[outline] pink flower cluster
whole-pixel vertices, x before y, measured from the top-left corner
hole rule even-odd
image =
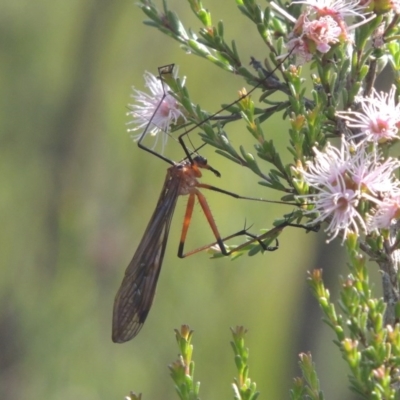
[[[331,237],[329,241],[342,234],[344,240],[349,232],[362,233],[369,233],[377,229],[390,227],[393,219],[400,215],[400,182],[394,175],[400,166],[400,162],[396,159],[390,158],[383,160],[377,146],[372,146],[372,149],[366,146],[356,146],[351,142],[342,137],[340,150],[328,144],[323,153],[314,147],[315,158],[303,167],[295,168],[295,172],[301,176],[301,181],[305,183],[309,188],[313,188],[314,194],[298,196],[315,205],[313,210],[307,213],[311,214],[317,212],[318,216],[312,221],[313,224],[325,221],[329,222],[326,230]]]
[[[349,31],[354,28],[349,26],[345,21],[345,17],[358,17],[365,21],[365,6],[360,5],[360,0],[347,1],[343,0],[301,0],[292,2],[295,4],[306,4],[305,10],[296,22],[294,28],[289,37],[290,38],[287,44],[288,49],[298,56],[300,62],[306,62],[311,60],[313,55],[318,52],[324,54],[328,52],[333,45],[349,41]]]
[[[366,97],[361,97],[356,98],[359,111],[340,111],[335,113],[339,118],[344,120],[349,128],[353,128],[351,138],[356,140],[358,143],[371,142],[379,144],[398,139],[398,134],[400,126],[400,104],[396,104],[395,97],[397,88],[393,85],[389,93],[378,93],[374,88],[371,95]]]

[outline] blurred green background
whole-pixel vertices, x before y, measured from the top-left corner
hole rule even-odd
[[[230,345],[230,326],[243,325],[249,329],[247,344],[250,348],[251,374],[264,398],[288,398],[288,388],[297,374],[297,353],[312,350],[321,374],[322,386],[331,399],[349,398],[345,369],[337,367],[340,357],[332,343],[333,336],[320,320],[321,315],[310,295],[306,283],[306,270],[318,267],[336,284],[341,246],[324,244],[324,235],[306,234],[302,230],[288,229],[281,235],[279,251],[249,258],[209,260],[209,254],[201,253],[182,260],[176,256],[186,199],[178,200],[155,302],[143,329],[132,342],[120,346],[111,342],[111,318],[114,296],[156,204],[168,165],[139,150],[126,131],[126,104],[130,102],[131,85],[143,90],[143,71],[156,72],[158,66],[174,62],[180,66],[180,76],[186,76],[192,99],[211,111],[235,99],[243,81],[194,56],[186,55],[175,42],[143,24],[144,15],[132,1],[49,1],[3,0],[0,5],[1,35],[1,158],[1,229],[0,399],[122,399],[131,390],[144,393],[144,399],[170,398],[176,395],[166,366],[178,357],[173,330],[185,322],[194,329],[196,378],[201,381],[201,398],[232,398],[231,384],[235,371]],[[256,230],[270,227],[274,219],[290,211],[289,207],[253,203],[228,198],[217,193],[206,193],[222,236],[242,229],[245,220]],[[226,24],[226,37],[236,39],[243,61],[251,55],[262,61],[268,54],[253,25],[237,10],[232,0],[209,3],[215,23],[222,18]],[[228,162],[208,147],[202,152],[222,175],[220,179],[206,173],[202,181],[248,196],[278,197],[257,184],[258,179],[250,171]],[[212,236],[200,210],[196,209],[187,250],[212,241]],[[287,124],[278,117],[264,124],[268,135],[282,151],[287,145]],[[199,25],[185,1],[169,1],[187,26],[198,32]],[[234,145],[244,144],[250,152],[254,143],[240,121],[228,131]],[[182,150],[170,140],[165,153],[176,161],[182,158]],[[261,164],[266,172],[269,165]]]

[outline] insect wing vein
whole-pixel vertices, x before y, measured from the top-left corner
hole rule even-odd
[[[152,304],[168,238],[169,229],[179,193],[180,180],[173,177],[168,169],[167,177],[157,205],[136,252],[126,270],[125,275],[116,296],[114,303],[112,338],[114,342],[123,343],[133,338],[140,330],[147,316]]]

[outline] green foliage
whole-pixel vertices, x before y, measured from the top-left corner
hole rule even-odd
[[[140,24],[131,2],[36,2],[4,0],[1,6],[3,36],[1,74],[3,101],[1,110],[2,158],[2,223],[1,335],[4,346],[0,380],[0,397],[10,399],[119,398],[133,378],[156,392],[161,385],[156,378],[156,369],[147,367],[170,343],[159,344],[161,322],[176,316],[176,306],[183,303],[204,322],[216,317],[222,327],[237,315],[264,323],[264,314],[271,313],[268,322],[279,319],[286,333],[291,318],[282,313],[297,301],[298,279],[295,267],[301,268],[305,247],[300,238],[288,244],[298,251],[295,264],[276,269],[259,260],[259,270],[246,262],[233,273],[219,267],[211,272],[205,264],[176,272],[179,263],[172,256],[159,294],[167,294],[168,301],[157,299],[160,312],[152,321],[158,328],[148,329],[138,341],[123,348],[110,344],[111,303],[124,266],[131,255],[132,239],[151,211],[150,197],[158,193],[148,185],[160,182],[160,164],[150,165],[124,134],[126,120],[122,117],[130,83],[138,83],[143,69],[154,70],[160,60],[180,59],[171,46],[137,29]],[[398,16],[380,11],[379,18],[355,32],[356,51],[343,57],[343,45],[311,64],[311,80],[304,77],[310,70],[292,65],[286,55],[285,39],[293,26],[271,7],[249,0],[236,0],[239,12],[253,25],[263,47],[259,57],[263,62],[250,67],[238,44],[250,31],[238,31],[238,41],[228,37],[230,15],[227,9],[223,21],[215,22],[210,11],[198,1],[188,2],[202,28],[196,35],[164,1],[161,12],[150,1],[142,0],[139,7],[148,15],[146,23],[177,41],[185,52],[206,60],[256,89],[238,94],[238,100],[216,115],[195,103],[182,81],[168,82],[187,113],[187,130],[197,126],[204,141],[217,149],[217,153],[255,173],[263,186],[276,189],[284,201],[294,201],[296,195],[311,192],[292,167],[312,159],[312,146],[322,149],[327,141],[338,137],[340,131],[335,114],[336,108],[354,107],[353,101],[362,87],[367,94],[384,67],[389,65],[399,86],[400,62]],[[351,373],[352,388],[368,398],[392,398],[398,382],[399,313],[396,280],[386,253],[394,250],[399,238],[389,244],[388,235],[370,235],[359,248],[378,264],[384,286],[389,288],[383,300],[373,295],[373,284],[366,274],[365,257],[349,250],[351,273],[344,281],[339,305],[334,306],[324,285],[318,285],[318,300]],[[318,398],[320,390],[309,355],[301,355],[303,377],[295,380],[292,398]],[[238,394],[256,396],[254,383],[249,380],[245,348],[239,346],[240,370],[236,379]],[[177,390],[195,397],[199,394],[190,366],[187,380],[185,366],[176,376],[183,380]],[[277,352],[283,353],[288,346],[283,335],[270,333],[257,344],[257,352],[262,352],[264,343],[272,343]],[[379,23],[385,24],[383,47],[372,48],[366,41]],[[234,139],[229,128],[238,120],[245,122],[250,142]],[[210,330],[204,356],[213,360],[219,349],[217,334]],[[274,294],[264,283],[279,284],[284,276],[287,306],[277,307],[282,293]],[[198,87],[206,87],[209,78],[192,69],[190,78]],[[195,269],[206,271],[202,282],[183,279]],[[281,124],[265,127],[279,113],[290,124],[287,130]],[[254,243],[242,253],[262,251],[258,243]],[[291,15],[298,18],[302,5],[292,5]],[[257,307],[251,307],[249,292],[257,293]],[[259,55],[255,39],[245,46]],[[271,131],[280,130],[282,141],[270,138]],[[281,381],[271,383],[272,391],[283,390]],[[239,193],[246,178],[236,178]],[[177,300],[176,289],[182,289],[184,301]],[[180,15],[186,18],[182,1],[178,3]],[[280,150],[282,143],[288,150],[289,160]],[[288,364],[272,365],[280,373]],[[229,289],[229,279],[241,284]],[[302,211],[311,207],[298,200]],[[221,292],[231,304],[221,303]],[[183,357],[181,367],[193,362]],[[259,364],[268,369],[269,359]],[[262,222],[269,210],[259,214]],[[292,219],[301,222],[298,211]],[[205,306],[196,307],[200,297]],[[268,376],[259,387],[270,383]],[[210,375],[216,370],[210,361]],[[389,319],[383,310],[392,310]],[[208,92],[224,89],[212,87]],[[237,206],[231,214],[239,214]],[[131,393],[131,399],[141,398]]]
[[[193,346],[191,343],[193,332],[188,325],[182,325],[180,330],[175,329],[176,338],[180,353],[178,359],[169,365],[170,374],[173,381],[180,400],[199,400],[199,395],[200,383],[194,381],[194,361],[192,360],[193,350]],[[234,380],[232,386],[235,400],[256,400],[259,394],[256,390],[256,383],[249,378],[249,366],[248,362],[249,354],[249,350],[245,346],[244,340],[247,330],[241,326],[231,329],[233,340],[231,344],[234,354],[234,361],[238,375]],[[137,396],[132,393],[126,400],[141,400],[141,393]]]
[[[216,113],[205,112],[200,105],[194,106],[188,92],[178,82],[172,83],[174,97],[185,107],[190,124],[185,126],[186,133],[197,127],[203,141],[217,149],[217,153],[238,164],[246,167],[259,177],[262,185],[284,193],[282,200],[297,201],[300,211],[294,217],[299,224],[303,218],[312,219],[312,213],[301,214],[301,210],[312,210],[303,198],[303,203],[297,196],[314,194],[298,173],[300,168],[305,168],[316,152],[324,149],[330,139],[339,137],[346,129],[335,113],[340,109],[357,108],[357,97],[363,89],[364,96],[370,94],[375,80],[386,60],[390,60],[395,84],[399,86],[398,17],[380,5],[370,6],[378,14],[355,28],[354,43],[341,39],[321,53],[315,43],[308,43],[311,55],[311,89],[303,74],[303,69],[292,64],[291,53],[285,53],[284,44],[291,38],[292,30],[299,29],[300,21],[293,27],[293,23],[300,14],[301,4],[289,8],[292,18],[286,18],[283,4],[272,4],[264,10],[254,0],[237,0],[236,4],[243,15],[252,21],[262,40],[269,50],[269,59],[264,65],[252,58],[251,64],[255,73],[244,67],[236,43],[226,39],[226,28],[221,20],[214,25],[210,11],[199,1],[189,0],[190,7],[202,24],[197,36],[191,29],[186,29],[177,14],[168,10],[165,1],[162,13],[149,0],[142,0],[139,5],[150,19],[147,23],[179,42],[186,52],[206,59],[223,70],[243,77],[244,81],[254,87],[248,92],[244,89],[239,92],[239,98]],[[398,279],[393,246],[389,247],[389,234],[372,233],[362,240],[356,233],[346,231],[343,240],[348,250],[350,274],[343,280],[337,307],[331,300],[329,292],[323,284],[321,271],[315,270],[310,274],[309,283],[325,315],[325,320],[336,335],[336,343],[351,372],[351,388],[363,397],[370,399],[394,399],[398,384],[398,308]],[[247,351],[243,345],[244,329],[238,327],[234,332],[233,345],[239,376],[234,385],[236,399],[255,399],[258,395],[254,383],[248,378]],[[324,399],[310,354],[302,354],[299,359],[303,377],[296,380],[291,395],[292,399]],[[292,158],[291,163],[283,162],[282,152],[278,151],[273,141],[268,139],[262,124],[278,112],[290,123],[287,138],[287,149]],[[383,282],[388,281],[388,290],[385,294],[385,301],[374,296],[369,280],[365,257],[361,250],[377,261],[383,271]],[[253,150],[248,150],[244,145],[234,146],[230,140],[227,126],[239,119],[243,119],[254,142]],[[251,256],[260,250],[260,243],[253,243],[241,248],[235,256],[248,251]],[[371,46],[370,40],[381,26],[385,26],[381,45]],[[258,238],[275,240],[281,229],[274,229]],[[257,106],[252,98],[256,90],[262,91]],[[278,92],[284,99],[272,101],[271,96]],[[364,217],[369,211],[365,204],[361,204]],[[290,224],[276,225],[282,228]]]
[[[314,270],[309,277],[310,286],[323,311],[327,324],[331,327],[337,338],[336,343],[351,372],[350,380],[351,388],[365,399],[396,399],[397,388],[400,377],[398,371],[400,364],[400,324],[384,327],[382,323],[382,317],[385,307],[383,300],[374,298],[370,289],[368,274],[364,258],[357,255],[352,248],[352,257],[358,260],[352,264],[351,273],[342,283],[339,304],[342,314],[338,313],[335,305],[330,299],[330,295],[323,282],[321,270]],[[180,354],[178,359],[169,366],[170,372],[180,400],[198,400],[200,384],[194,380],[193,344],[191,343],[193,332],[187,325],[183,325],[179,331],[175,330],[176,338]],[[231,328],[233,339],[231,343],[234,354],[234,360],[238,375],[232,384],[235,400],[256,400],[259,395],[256,384],[249,376],[249,350],[245,345],[245,337],[247,330],[241,326]],[[303,376],[295,379],[290,394],[292,400],[324,400],[315,366],[310,354],[300,354],[299,365]],[[130,400],[140,400],[140,398],[131,393]]]
[[[176,328],[175,333],[180,353],[178,360],[177,360],[169,366],[171,376],[175,384],[175,388],[181,400],[199,400],[199,395],[200,383],[194,381],[194,363],[192,360],[193,346],[191,343],[193,332],[188,325],[183,325],[179,332]]]
[[[349,255],[352,259],[350,266],[351,273],[343,280],[338,305],[340,312],[330,298],[329,290],[324,286],[321,270],[315,270],[310,274],[309,282],[314,294],[320,305],[325,317],[325,321],[332,329],[336,337],[335,342],[351,372],[350,378],[350,388],[366,399],[396,399],[399,383],[399,376],[398,371],[400,360],[399,324],[383,326],[383,317],[386,306],[382,298],[376,298],[371,289],[365,258],[354,249],[349,249]]]
[[[234,399],[239,400],[257,400],[259,393],[256,389],[256,383],[249,378],[249,367],[248,363],[249,353],[249,349],[245,347],[244,340],[247,330],[242,326],[238,326],[235,328],[231,328],[233,339],[231,345],[235,355],[234,359],[238,374],[238,378],[234,378],[233,388],[234,394]]]
[[[303,353],[299,355],[300,360],[299,365],[302,372],[302,377],[296,378],[294,380],[293,388],[290,392],[291,398],[293,400],[323,400],[324,398],[322,391],[320,389],[320,385],[318,377],[316,372],[315,365],[312,361],[311,354],[305,354]]]

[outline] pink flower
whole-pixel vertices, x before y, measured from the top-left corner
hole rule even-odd
[[[367,230],[362,216],[357,210],[360,198],[360,194],[358,190],[354,190],[346,188],[346,183],[342,176],[338,176],[338,180],[333,184],[327,183],[315,197],[314,205],[316,210],[319,212],[319,216],[312,221],[312,225],[325,221],[329,222],[328,226],[325,230],[331,238],[327,241],[331,241],[337,237],[341,231],[343,234],[343,241],[349,232],[353,232],[359,233],[359,224],[365,232]]]
[[[341,0],[301,0],[292,2],[295,4],[306,4],[306,9],[295,23],[293,30],[289,36],[289,40],[287,47],[301,58],[300,62],[306,61],[310,60],[317,51],[323,54],[327,53],[334,44],[341,43],[350,42],[349,31],[371,20],[374,16],[367,19],[365,15],[366,6],[360,4],[360,0],[353,0],[349,1]],[[346,17],[356,17],[363,20],[352,26],[348,26],[345,20]],[[287,15],[287,13],[271,1],[271,6],[287,17],[293,22],[293,18]],[[299,49],[294,46],[298,45]]]
[[[400,1],[398,0],[391,0],[390,2],[390,6],[393,11],[397,14],[400,14]]]
[[[378,205],[376,209],[374,214],[368,219],[368,223],[369,231],[373,231],[379,229],[389,229],[392,224],[394,219],[398,219],[400,216],[400,192],[397,191],[389,196],[385,197]]]
[[[345,174],[350,167],[350,161],[352,158],[354,148],[349,142],[342,140],[341,149],[331,146],[329,142],[323,152],[314,147],[313,150],[315,154],[314,162],[307,162],[307,171],[302,170],[302,174],[309,186],[320,187],[329,184],[333,184],[337,181],[338,177]]]
[[[151,94],[146,93],[139,90],[134,89],[134,94],[130,95],[136,102],[129,105],[130,110],[127,114],[134,118],[127,124],[132,124],[136,125],[134,128],[128,129],[128,133],[142,129],[146,131],[133,136],[134,141],[138,140],[144,135],[149,134],[155,137],[155,142],[153,148],[157,145],[159,134],[162,136],[162,152],[167,142],[169,132],[171,125],[177,124],[179,118],[186,122],[186,118],[182,110],[180,105],[174,97],[168,93],[169,88],[168,85],[152,74],[146,71],[144,75],[145,82],[145,86],[150,90]]]
[[[378,201],[378,199],[387,194],[391,193],[399,188],[399,182],[395,176],[395,172],[400,166],[399,160],[391,158],[387,158],[383,163],[379,159],[380,153],[376,150],[369,152],[365,151],[365,147],[359,147],[350,165],[348,173],[350,174],[352,179],[360,188],[364,192],[363,196],[374,202]]]
[[[374,88],[370,97],[360,97],[357,99],[362,111],[339,111],[335,114],[340,118],[346,121],[347,126],[351,128],[356,128],[356,133],[351,136],[352,139],[358,138],[359,141],[364,142],[364,141],[378,143],[382,143],[399,138],[397,136],[400,123],[400,105],[395,103],[396,88],[393,85],[389,93],[378,93]]]
[[[361,210],[372,209],[380,204],[383,198],[394,192],[400,192],[400,182],[395,178],[395,174],[400,166],[400,161],[390,158],[382,162],[379,151],[375,145],[370,151],[366,146],[355,146],[342,137],[341,148],[337,149],[328,143],[323,152],[314,148],[315,159],[306,163],[306,168],[295,168],[296,172],[301,175],[302,181],[316,193],[297,196],[306,200],[315,206],[313,210],[306,212],[307,215],[318,213],[318,215],[310,224],[328,221],[327,231],[331,241],[341,233],[343,234],[343,241],[350,231],[358,233],[361,231],[368,232],[365,211]],[[367,203],[365,207],[358,209],[361,203]]]
[[[331,49],[331,45],[339,42],[339,37],[342,31],[338,24],[332,17],[328,16],[324,16],[312,21],[305,20],[303,28],[303,40],[313,41],[317,50],[322,53],[326,53]]]
[[[318,16],[331,16],[335,18],[343,19],[346,17],[354,17],[365,18],[364,13],[366,9],[366,5],[360,5],[360,0],[352,0],[348,1],[344,0],[300,0],[292,2],[295,4],[304,4],[314,10]]]
[[[340,42],[340,37],[342,30],[338,24],[332,17],[328,16],[321,17],[317,19],[310,20],[306,11],[299,18],[296,22],[293,30],[289,36],[289,40],[287,44],[288,49],[298,56],[300,64],[311,60],[313,55],[318,51],[323,54],[328,52],[333,44]]]

